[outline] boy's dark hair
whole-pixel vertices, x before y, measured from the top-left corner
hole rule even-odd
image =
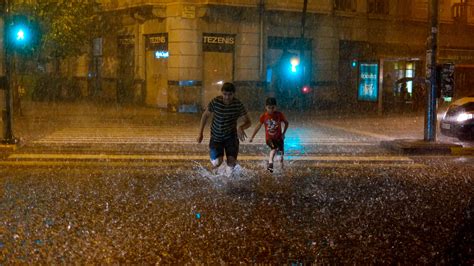
[[[227,82],[222,85],[221,91],[230,92],[231,92],[235,93],[236,89],[233,83]]]
[[[276,98],[272,97],[269,97],[266,99],[266,103],[265,103],[268,107],[268,105],[272,105],[276,106],[277,105]]]

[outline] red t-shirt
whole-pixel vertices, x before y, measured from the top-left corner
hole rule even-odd
[[[271,114],[270,114],[266,112],[260,116],[260,123],[264,124],[265,128],[266,136],[266,140],[272,139],[274,140],[278,140],[282,139],[282,132],[281,123],[286,120],[284,114],[278,111],[275,111]]]

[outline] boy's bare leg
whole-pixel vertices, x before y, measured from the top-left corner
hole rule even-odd
[[[212,170],[213,173],[216,172],[219,167],[222,163],[223,161],[223,157],[219,157],[213,160],[211,158]]]
[[[274,158],[276,154],[276,149],[273,149],[270,151],[268,165],[267,170],[270,170],[268,171],[273,172],[273,164]]]
[[[281,167],[284,168],[284,152],[282,151],[280,156],[282,157],[280,157]]]
[[[269,161],[267,162],[272,163],[273,163],[275,155],[276,155],[276,151],[277,151],[276,149],[272,149],[270,152],[269,157]]]

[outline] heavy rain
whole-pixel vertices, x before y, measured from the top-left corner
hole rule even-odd
[[[329,0],[230,0],[208,1],[157,0],[151,1],[119,0],[86,1],[6,0],[1,5],[0,97],[2,136],[0,147],[0,265],[23,264],[340,264],[435,264],[472,265],[474,261],[474,174],[474,2],[469,0]]]

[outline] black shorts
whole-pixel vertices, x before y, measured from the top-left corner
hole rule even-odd
[[[214,160],[220,157],[223,157],[225,152],[226,157],[234,157],[236,160],[239,152],[239,140],[236,134],[233,136],[223,141],[216,141],[211,137],[209,144],[210,152],[210,156],[211,160]]]
[[[276,149],[278,151],[284,152],[284,140],[282,139],[268,139],[267,138],[266,143],[271,149]]]

